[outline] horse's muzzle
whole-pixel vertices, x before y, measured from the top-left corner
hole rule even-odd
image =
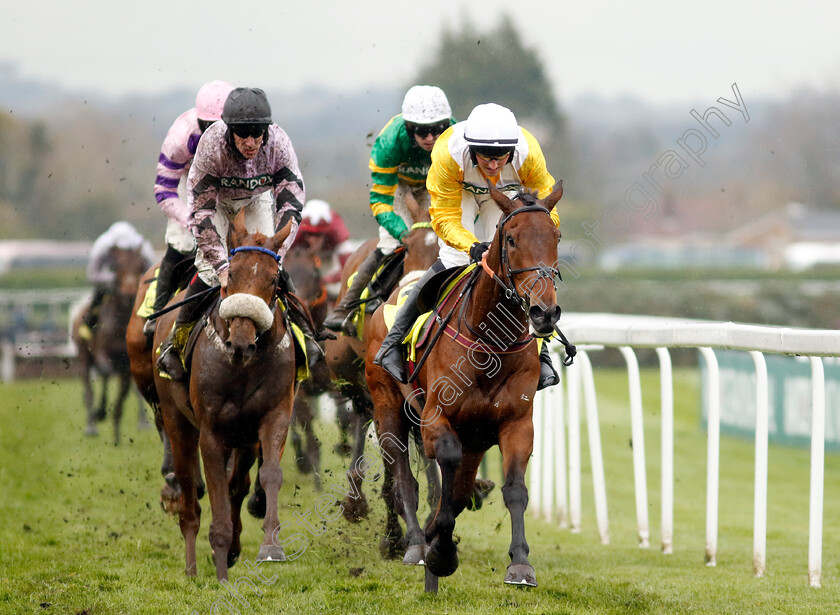
[[[554,326],[561,316],[561,309],[557,304],[547,309],[537,305],[531,305],[529,309],[529,319],[531,324],[537,335],[542,336],[550,335],[554,330]]]

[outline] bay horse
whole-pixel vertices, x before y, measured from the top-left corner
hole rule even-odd
[[[149,264],[143,255],[141,248],[132,249],[114,247],[109,251],[108,258],[115,275],[114,283],[100,305],[97,323],[93,328],[89,339],[81,337],[81,328],[86,319],[90,306],[86,305],[72,320],[71,336],[78,351],[78,357],[82,364],[83,398],[86,410],[86,435],[98,435],[96,423],[106,418],[108,407],[108,388],[111,377],[118,378],[119,388],[113,404],[113,423],[114,445],[120,444],[120,426],[124,403],[132,385],[126,342],[126,330],[131,316],[133,301],[138,288],[141,276]],[[100,378],[99,402],[95,404],[92,378],[95,372]]]
[[[280,463],[291,419],[296,377],[295,343],[277,301],[280,250],[291,229],[291,223],[272,236],[250,234],[245,227],[244,211],[236,215],[227,237],[230,254],[227,293],[197,325],[198,333],[188,364],[189,382],[174,382],[155,371],[154,378],[166,433],[171,441],[175,474],[180,488],[179,526],[185,541],[186,576],[196,576],[196,539],[200,522],[200,509],[197,498],[198,456],[200,450],[212,515],[209,536],[218,580],[227,580],[228,568],[236,562],[241,550],[241,505],[250,487],[249,472],[261,447],[264,460],[258,474],[266,494],[266,512],[263,524],[264,536],[256,561],[285,561],[283,547],[272,540],[279,527],[278,494],[283,478]],[[155,347],[161,345],[176,317],[173,311],[162,316],[155,331]]]
[[[437,592],[438,577],[451,575],[458,567],[458,551],[452,536],[457,515],[470,504],[478,467],[487,449],[498,444],[502,455],[504,480],[502,495],[511,519],[510,563],[504,581],[510,584],[536,586],[535,572],[528,560],[529,549],[525,535],[524,514],[528,501],[525,474],[533,446],[532,410],[540,372],[536,339],[529,333],[529,325],[539,337],[551,336],[561,312],[556,300],[557,244],[561,234],[548,214],[562,195],[562,182],[558,182],[551,194],[541,201],[532,193],[523,190],[515,201],[490,185],[490,196],[503,212],[493,241],[484,256],[482,268],[471,278],[446,328],[447,335],[441,335],[417,374],[413,374],[426,402],[421,407],[412,386],[400,384],[372,361],[387,331],[379,311],[370,322],[371,339],[366,356],[366,376],[374,406],[374,416],[387,469],[393,474],[395,503],[407,526],[406,564],[423,560],[426,567],[426,591]],[[395,439],[405,441],[412,426],[419,426],[426,455],[437,460],[441,473],[441,495],[434,518],[423,531],[417,521],[417,485],[403,447],[394,445]],[[433,321],[431,334],[442,324]]]
[[[343,514],[348,521],[356,522],[368,516],[369,505],[362,489],[363,479],[358,470],[358,461],[364,453],[366,435],[373,418],[373,407],[364,372],[366,349],[371,341],[368,328],[372,315],[366,314],[362,339],[339,334],[336,340],[328,340],[325,344],[325,355],[333,378],[340,383],[339,389],[352,403],[355,429],[354,444],[347,478],[351,485],[350,493],[342,504]],[[416,204],[407,203],[409,211],[414,222],[409,232],[404,238],[405,259],[403,265],[403,277],[392,294],[392,298],[407,284],[418,279],[437,260],[439,248],[437,237],[431,226],[428,212]],[[386,530],[380,544],[381,554],[388,559],[401,555],[403,532],[393,506],[387,506]],[[368,240],[347,260],[342,277],[342,290],[337,301],[347,289],[347,280],[372,249],[376,246],[377,240]],[[426,460],[421,447],[417,447],[425,471],[428,487],[427,495],[430,507],[434,507],[439,497],[440,484],[437,468]],[[391,484],[387,471],[382,488],[383,497],[389,502],[391,496]],[[492,488],[492,482],[486,481],[478,498],[483,498]]]

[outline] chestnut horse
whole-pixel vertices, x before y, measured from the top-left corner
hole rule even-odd
[[[119,390],[113,405],[113,429],[115,445],[120,443],[120,424],[124,403],[131,387],[131,378],[126,343],[126,330],[131,314],[132,304],[142,275],[148,264],[140,249],[129,249],[113,247],[108,255],[115,275],[114,285],[102,301],[96,326],[92,330],[90,339],[81,339],[80,328],[90,307],[86,306],[73,320],[71,335],[78,350],[78,356],[82,364],[84,399],[87,415],[86,435],[98,435],[96,423],[106,418],[108,403],[108,386],[111,375],[119,378]],[[99,403],[94,405],[94,392],[91,378],[94,372],[100,376],[101,384]]]
[[[525,475],[533,444],[532,409],[540,372],[537,344],[529,332],[529,325],[539,337],[551,336],[561,312],[556,300],[557,244],[561,234],[548,214],[562,195],[561,181],[544,201],[529,192],[521,192],[515,201],[490,185],[490,194],[503,213],[493,242],[484,257],[483,266],[469,281],[458,305],[451,307],[453,316],[417,374],[411,376],[424,391],[425,403],[420,408],[413,387],[399,383],[372,361],[387,331],[380,310],[370,322],[371,343],[367,347],[366,374],[374,406],[374,416],[388,470],[394,475],[394,498],[407,527],[406,563],[426,563],[426,591],[437,591],[437,578],[451,575],[458,567],[458,552],[452,536],[457,515],[470,504],[478,467],[488,448],[498,444],[503,460],[504,485],[501,492],[511,520],[510,564],[505,577],[505,583],[536,586],[535,572],[528,560],[529,549],[525,536],[524,514],[528,500]],[[395,440],[406,440],[411,426],[419,424],[426,455],[437,460],[441,473],[441,495],[433,521],[423,531],[417,521],[417,488],[404,447],[395,445]],[[441,323],[432,322],[434,335]]]
[[[240,553],[241,505],[250,488],[249,472],[261,447],[265,459],[258,473],[266,495],[264,538],[256,559],[260,562],[286,560],[282,547],[271,540],[278,527],[278,492],[282,483],[281,459],[291,419],[295,387],[296,365],[294,342],[277,302],[279,250],[290,231],[290,224],[271,237],[247,233],[243,211],[232,222],[227,240],[231,252],[226,296],[207,317],[199,320],[195,345],[188,362],[189,382],[167,380],[156,371],[154,377],[165,429],[171,441],[175,473],[180,489],[180,526],[185,542],[187,576],[196,576],[196,538],[201,518],[197,495],[199,449],[203,463],[212,517],[209,534],[218,579],[224,581]],[[174,312],[161,317],[155,332],[155,345],[160,346],[176,318]]]
[[[310,367],[310,376],[300,383],[294,402],[293,417],[290,433],[297,467],[300,472],[313,474],[316,490],[321,490],[320,462],[320,446],[314,430],[315,411],[313,405],[320,395],[332,389],[329,373],[323,358]],[[296,243],[289,250],[283,260],[283,266],[295,286],[295,294],[306,304],[318,331],[326,317],[328,309],[327,290],[319,269],[320,261],[319,257],[305,245]],[[247,508],[250,514],[257,518],[264,518],[266,507],[265,493],[263,489],[257,472],[252,493],[247,502]],[[262,453],[258,459],[258,468],[262,463]]]

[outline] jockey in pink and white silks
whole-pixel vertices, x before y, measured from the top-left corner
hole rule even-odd
[[[183,300],[187,300],[217,284],[224,290],[227,285],[228,263],[227,232],[232,220],[240,210],[245,210],[245,224],[249,231],[272,235],[291,221],[292,229],[277,257],[281,260],[293,242],[300,222],[306,190],[298,166],[297,157],[288,136],[282,128],[272,122],[270,106],[263,90],[255,88],[235,88],[225,102],[221,121],[210,126],[201,137],[188,177],[187,187],[190,210],[189,225],[196,242],[195,264],[198,274],[188,288]],[[161,370],[177,381],[184,376],[183,363],[172,343],[172,338],[179,339],[178,330],[184,330],[198,319],[197,301],[190,301],[181,308],[176,321],[175,330],[162,348],[158,364]],[[290,301],[289,315],[307,336],[307,352],[312,363],[321,355],[306,315],[296,313]],[[283,274],[280,282],[291,288],[291,281]]]
[[[179,193],[179,187],[186,184],[186,179],[201,136],[210,125],[221,118],[223,106],[233,87],[229,83],[217,80],[204,84],[198,91],[194,107],[179,115],[169,129],[162,145],[158,161],[154,189],[155,199],[167,218],[165,239],[167,248],[160,265],[157,277],[156,291],[153,312],[163,309],[176,289],[175,269],[178,265],[193,261],[195,254],[195,240],[189,227],[190,210],[186,200]],[[154,331],[156,320],[148,320],[144,329],[150,336]]]

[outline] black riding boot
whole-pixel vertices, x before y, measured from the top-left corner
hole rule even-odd
[[[559,376],[554,368],[548,346],[548,341],[544,340],[540,354],[540,376],[537,391],[541,390],[559,383]]]
[[[179,311],[173,329],[162,344],[156,364],[161,373],[166,373],[172,380],[181,381],[186,374],[185,368],[181,354],[184,349],[182,345],[187,341],[181,339],[186,331],[198,318],[200,312],[199,307],[204,303],[200,299],[183,304]],[[197,275],[186,291],[183,299],[186,300],[210,288]]]
[[[155,289],[156,293],[153,308],[153,313],[157,313],[164,308],[171,297],[175,288],[173,288],[175,281],[174,271],[176,266],[184,259],[183,255],[170,245],[163,257],[159,266]],[[144,325],[144,333],[148,336],[153,336],[155,331],[157,319],[148,319]]]
[[[359,266],[351,284],[341,302],[335,306],[330,314],[325,320],[323,324],[325,328],[352,336],[356,334],[353,318],[355,307],[350,305],[360,299],[362,293],[367,287],[386,255],[378,248],[372,251]]]
[[[408,380],[402,342],[411,327],[421,314],[416,302],[422,287],[423,279],[411,289],[406,299],[404,305],[400,308],[395,318],[395,322],[386,336],[374,360],[374,364],[378,365],[404,385]]]
[[[373,362],[382,368],[400,382],[404,384],[408,382],[403,353],[402,341],[417,318],[421,315],[421,311],[417,304],[417,299],[426,283],[439,272],[446,268],[441,261],[437,260],[423,275],[413,287],[406,298],[405,302],[396,315],[394,324],[384,339],[381,346]]]

